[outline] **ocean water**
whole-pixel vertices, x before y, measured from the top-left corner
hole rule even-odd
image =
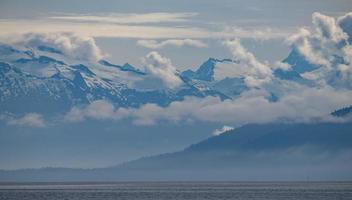
[[[114,183],[0,183],[0,200],[229,200],[233,199],[244,200],[304,200],[337,200],[352,199],[352,182],[118,182]]]

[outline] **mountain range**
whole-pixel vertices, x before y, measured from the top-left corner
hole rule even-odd
[[[101,60],[96,63],[80,63],[76,61],[67,61],[60,51],[50,47],[41,46],[36,49],[18,50],[11,46],[2,44],[0,47],[0,91],[1,95],[0,99],[0,109],[3,111],[16,113],[35,112],[49,113],[66,111],[74,105],[87,104],[95,100],[104,99],[123,107],[136,107],[146,103],[155,103],[159,105],[166,105],[173,101],[180,100],[187,96],[195,96],[199,97],[212,96],[218,96],[222,98],[230,98],[216,89],[205,86],[205,84],[193,83],[191,79],[186,76],[181,76],[183,84],[178,90],[153,88],[147,89],[140,89],[133,84],[144,78],[147,74],[127,63],[123,65],[115,65],[105,60]],[[218,60],[210,59],[201,66],[210,70],[212,69]]]
[[[147,103],[154,103],[164,107],[174,101],[181,101],[187,96],[193,96],[201,98],[209,96],[214,96],[224,99],[233,99],[249,89],[245,82],[245,78],[239,73],[237,68],[241,65],[240,61],[229,59],[221,59],[209,58],[195,70],[186,70],[175,74],[183,82],[178,88],[158,88],[158,84],[151,84],[148,78],[148,72],[142,68],[138,68],[126,63],[122,65],[113,64],[106,60],[101,60],[94,62],[70,59],[59,50],[49,46],[27,47],[18,47],[5,44],[0,44],[0,111],[18,114],[30,112],[36,112],[48,114],[68,111],[73,105],[84,105],[93,101],[102,99],[107,100],[120,107],[138,107]],[[290,70],[275,69],[274,75],[278,81],[291,81],[301,84],[312,84],[300,74],[316,69],[314,65],[309,63],[294,49],[283,62],[292,66]],[[274,89],[266,88],[272,95],[270,100],[276,100],[280,92]]]

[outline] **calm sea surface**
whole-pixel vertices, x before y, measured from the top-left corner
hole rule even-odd
[[[309,200],[313,199],[320,200],[337,200],[352,199],[352,182],[120,182],[116,183],[22,183],[0,183],[0,200],[106,200],[116,199],[121,200],[211,200],[225,200],[229,199],[250,200],[268,199],[271,200],[281,199],[286,200]]]

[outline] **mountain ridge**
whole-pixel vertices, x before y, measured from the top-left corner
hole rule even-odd
[[[352,135],[350,131],[352,127],[352,123],[337,124],[333,123],[322,123],[320,124],[267,124],[263,125],[257,124],[247,125],[224,133],[218,136],[211,137],[177,152],[169,153],[146,157],[111,167],[87,169],[67,168],[56,168],[50,167],[37,169],[7,170],[0,170],[0,179],[4,181],[77,181],[88,180],[93,181],[140,180],[238,180],[244,177],[249,177],[245,180],[268,180],[264,177],[274,177],[270,180],[304,180],[308,173],[319,180],[351,180],[352,176],[341,177],[352,164],[352,160],[348,152],[352,151]],[[305,167],[306,171],[300,171]],[[287,173],[279,173],[280,170]]]
[[[241,61],[230,59],[219,59],[210,57],[195,70],[186,70],[175,74],[181,81],[181,85],[175,89],[165,88],[142,88],[137,85],[145,86],[146,81],[150,80],[149,73],[127,63],[120,66],[103,59],[99,60],[95,63],[69,59],[54,47],[43,46],[32,48],[17,49],[10,45],[0,43],[0,62],[7,64],[1,64],[1,72],[0,89],[3,95],[1,99],[0,106],[5,112],[23,113],[36,110],[41,111],[40,107],[33,102],[43,96],[53,107],[47,109],[56,112],[63,112],[68,111],[70,107],[77,105],[84,105],[96,100],[107,100],[119,107],[139,107],[146,103],[152,103],[162,106],[166,106],[175,101],[180,101],[188,96],[202,98],[209,96],[217,97],[222,100],[229,99],[236,99],[243,93],[250,90],[245,77],[240,75],[236,75],[236,67],[241,65]],[[291,65],[289,70],[277,69],[272,72],[277,82],[290,81],[299,84],[313,86],[313,82],[304,78],[301,73],[310,72],[318,67],[311,64],[294,48],[282,62]],[[281,91],[276,91],[274,87],[265,87],[259,88],[271,95],[267,97],[270,102],[280,98]],[[23,96],[31,109],[14,109],[17,96]],[[8,66],[12,68],[14,73],[8,73]],[[227,69],[233,70],[229,75],[225,73]],[[24,74],[32,75],[26,77]]]
[[[17,96],[28,94],[28,98],[41,99],[34,96],[47,96],[43,99],[54,97],[50,100],[52,105],[59,107],[55,102],[59,99],[65,99],[68,105],[58,109],[55,111],[66,111],[74,105],[81,104],[86,104],[92,101],[102,99],[106,99],[119,106],[126,107],[127,106],[137,107],[146,103],[155,103],[162,106],[167,105],[173,101],[181,100],[186,96],[195,96],[199,97],[212,96],[217,96],[223,99],[228,97],[220,92],[210,88],[199,87],[183,77],[180,77],[183,82],[183,86],[176,90],[143,90],[137,89],[130,85],[129,81],[135,79],[137,80],[146,75],[146,73],[127,63],[121,66],[113,64],[105,60],[101,60],[95,64],[84,64],[82,63],[70,64],[47,55],[41,55],[33,50],[21,51],[7,45],[0,45],[1,49],[6,57],[0,58],[1,63],[1,82],[0,86],[3,94],[7,94],[1,100],[0,105],[4,111],[12,112],[18,112],[10,108],[16,107],[14,106],[9,106]],[[54,48],[51,48],[48,53],[55,54],[59,53]],[[33,110],[24,110],[21,112],[35,111],[38,106],[32,104]],[[27,104],[30,105],[34,100],[27,99]],[[17,82],[22,82],[21,85],[15,86]],[[111,70],[105,67],[111,67]],[[36,85],[42,85],[38,88]],[[33,77],[30,79],[25,77]],[[56,90],[49,89],[56,88]]]

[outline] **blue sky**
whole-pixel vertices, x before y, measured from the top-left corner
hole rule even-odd
[[[245,1],[233,0],[199,0],[195,1],[185,0],[172,1],[168,0],[131,0],[127,1],[107,0],[67,0],[55,1],[29,0],[25,1],[11,0],[0,0],[0,41],[7,42],[18,34],[29,32],[73,32],[78,35],[93,38],[108,60],[118,64],[128,62],[138,67],[142,67],[142,58],[152,51],[156,51],[170,59],[177,70],[194,69],[210,57],[221,58],[232,58],[232,52],[223,44],[226,40],[239,38],[243,46],[253,53],[260,62],[272,64],[285,58],[290,50],[287,39],[301,27],[312,28],[312,13],[319,12],[334,17],[341,16],[352,10],[352,0],[298,0],[294,1],[272,0],[249,0]],[[0,161],[0,168],[40,167],[44,166],[97,167],[107,166],[148,155],[178,150],[208,137],[225,125],[233,126],[232,121],[226,121],[230,114],[224,116],[195,114],[195,118],[204,121],[197,124],[187,123],[161,123],[155,126],[137,126],[127,119],[113,123],[91,120],[70,124],[61,124],[40,129],[11,126],[0,124]],[[345,97],[325,105],[335,105],[343,101],[348,102],[351,96],[348,92]],[[328,97],[317,93],[317,98],[310,98],[311,93],[308,89],[305,94],[310,100]],[[248,99],[244,99],[234,103],[246,103]],[[333,91],[327,90],[329,94],[340,94]],[[215,102],[212,98],[202,103]],[[179,108],[165,110],[171,113]],[[215,101],[220,109],[223,104]],[[253,116],[248,113],[247,120]],[[300,91],[292,96],[304,93]],[[192,106],[197,112],[198,106]],[[254,105],[245,104],[248,108]],[[225,120],[217,121],[218,117]]]

